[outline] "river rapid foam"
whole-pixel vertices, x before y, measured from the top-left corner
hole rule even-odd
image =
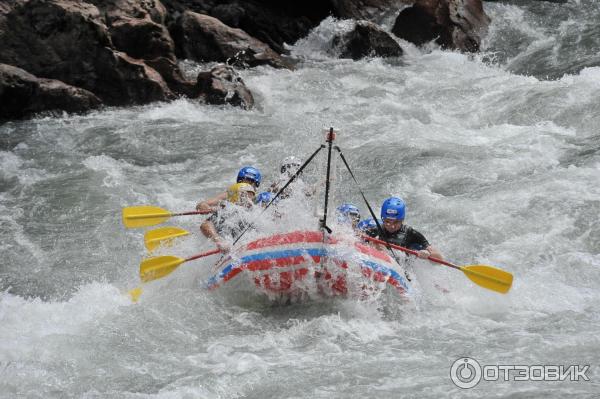
[[[597,221],[600,210],[600,68],[598,64],[597,5],[581,0],[564,5],[542,2],[485,3],[493,21],[482,55],[471,56],[432,48],[417,49],[403,41],[404,60],[338,60],[323,50],[335,32],[347,27],[331,18],[290,49],[301,60],[296,72],[261,67],[241,72],[247,85],[256,95],[258,107],[252,111],[203,105],[186,99],[137,107],[107,109],[80,116],[44,117],[0,125],[0,398],[112,398],[417,397],[592,396],[600,391],[600,315],[600,228]],[[414,264],[419,290],[413,304],[344,301],[277,307],[240,308],[201,288],[216,259],[201,260],[181,267],[169,277],[147,285],[140,303],[133,305],[123,293],[137,285],[137,268],[143,252],[141,231],[125,231],[120,222],[121,206],[152,203],[174,211],[192,209],[197,201],[222,191],[233,179],[238,168],[249,163],[260,168],[268,182],[275,180],[279,162],[289,154],[304,159],[323,141],[323,129],[331,126],[339,130],[338,141],[371,202],[378,205],[388,195],[399,195],[408,202],[407,223],[417,228],[450,260],[458,264],[485,263],[503,268],[515,274],[513,290],[505,297],[479,288],[457,271],[422,262]],[[484,364],[590,364],[589,382],[482,382],[472,390],[461,390],[450,381],[449,371],[454,360],[467,355]],[[166,253],[185,256],[211,248],[198,232],[198,219],[183,218],[172,222],[193,232]],[[353,201],[368,213],[340,162],[336,167],[335,202]],[[282,227],[315,226],[311,207],[302,205],[298,218],[288,219]]]

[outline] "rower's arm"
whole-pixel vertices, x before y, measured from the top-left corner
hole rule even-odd
[[[228,193],[224,192],[214,197],[204,201],[199,202],[196,206],[196,210],[201,211],[215,211],[216,207],[219,203],[219,202],[224,200],[227,198],[227,194]]]
[[[220,236],[216,229],[214,224],[210,220],[206,220],[201,224],[200,229],[204,236],[212,240],[217,246],[220,249],[224,252],[227,252],[230,248],[229,244]]]
[[[443,256],[440,251],[436,248],[430,245],[425,249],[430,252],[431,255],[430,256],[438,259],[443,260]]]
[[[200,229],[204,236],[214,241],[215,239],[219,237],[219,234],[218,234],[214,225],[211,221],[206,220],[201,224]]]

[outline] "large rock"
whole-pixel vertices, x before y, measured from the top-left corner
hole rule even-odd
[[[339,49],[341,58],[350,58],[357,60],[366,57],[397,57],[402,56],[403,51],[399,44],[391,37],[391,35],[373,23],[368,21],[357,21],[353,30],[341,36],[336,36],[333,40],[334,48]]]
[[[143,59],[146,64],[157,71],[162,77],[172,92],[176,94],[182,94],[193,98],[198,96],[195,83],[185,79],[176,62],[174,42],[166,26],[167,11],[163,4],[158,0],[88,0],[96,5],[104,14],[112,42],[117,50],[121,51],[134,58]]]
[[[0,62],[20,67],[39,77],[54,79],[91,91],[109,105],[123,105],[135,103],[143,103],[171,98],[172,94],[160,74],[140,61],[114,50],[112,42],[99,11],[94,5],[68,0],[32,0],[24,4],[18,4],[6,14],[0,16]]]
[[[239,29],[229,27],[215,18],[202,14],[186,11],[181,17],[174,32],[178,44],[179,52],[182,57],[204,62],[208,61],[227,62],[237,64],[245,64],[249,66],[268,65],[278,68],[284,68],[288,66],[281,57],[266,44],[250,36],[245,32]]]
[[[251,92],[245,85],[243,81],[231,66],[223,65],[219,65],[206,72],[202,72],[198,75],[197,82],[198,88],[200,92],[204,93],[206,102],[210,104],[229,104],[247,109],[253,108],[254,103],[254,99]]]
[[[94,4],[102,13],[105,16],[107,25],[111,26],[114,22],[124,18],[149,19],[158,24],[165,24],[167,11],[163,4],[158,0],[86,0],[87,3]]]
[[[165,26],[154,22],[148,18],[138,18],[122,17],[112,23],[109,30],[112,41],[117,50],[122,51],[135,58],[150,60],[160,57],[175,60],[175,50],[174,43],[168,31]]]
[[[79,46],[83,44],[89,45],[93,43],[93,48],[111,46],[110,40],[97,8],[92,5],[73,1],[52,1],[34,0],[24,4],[18,4],[8,12],[0,16],[0,62],[19,66],[36,75],[43,71],[48,71],[52,76],[66,58],[81,50]]]
[[[94,94],[81,88],[77,88],[56,80],[46,79],[40,79],[19,68],[4,64],[0,64],[0,119],[11,119],[20,118],[44,111],[55,111],[82,112],[99,106],[101,102]]]
[[[412,3],[412,0],[307,0],[303,1],[289,0],[162,0],[164,4],[173,15],[190,11],[215,17],[228,26],[241,29],[250,35],[268,45],[279,54],[287,53],[284,43],[291,44],[304,37],[327,16],[332,15],[339,18],[354,19],[375,19],[385,12],[397,9],[399,4],[406,3]]]
[[[117,50],[122,51],[135,58],[146,59],[154,59],[160,56],[175,60],[174,43],[165,25],[167,14],[166,9],[159,0],[86,0],[96,5],[100,11],[108,28],[111,40]]]
[[[312,28],[316,26],[331,13],[332,9],[329,1],[317,0],[298,1],[293,0],[164,0],[162,1],[172,14],[181,13],[187,10],[198,13],[211,15],[231,27],[242,29],[251,36],[267,44],[279,54],[287,53],[283,43],[292,44],[309,33]]]
[[[155,59],[146,61],[144,62],[157,71],[163,78],[173,93],[185,95],[190,98],[197,98],[203,94],[199,91],[196,82],[186,79],[176,62],[177,61],[162,57],[160,57]]]
[[[107,104],[114,105],[142,104],[150,102],[171,99],[175,97],[168,85],[160,74],[154,69],[141,60],[132,58],[124,53],[112,50],[99,53],[100,57],[96,60],[95,71],[99,74],[97,79],[92,76],[80,87],[93,86],[93,92],[99,95]]]
[[[469,52],[475,52],[479,50],[482,37],[487,31],[491,19],[485,14],[481,0],[417,0],[413,6],[402,10],[396,20],[392,30],[395,35],[417,45],[421,45],[433,40],[444,48],[456,49]]]
[[[412,3],[412,0],[330,0],[332,7],[332,14],[339,18],[345,19],[368,20],[374,20],[386,12],[392,10],[397,10],[400,4]]]

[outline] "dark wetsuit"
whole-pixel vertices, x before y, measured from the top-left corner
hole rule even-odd
[[[399,245],[412,250],[421,250],[425,249],[430,245],[426,238],[419,232],[411,227],[407,226],[403,224],[399,230],[394,233],[389,233],[384,228],[385,239],[393,244]],[[375,238],[384,239],[380,237],[378,229],[376,227],[366,231],[367,235]]]

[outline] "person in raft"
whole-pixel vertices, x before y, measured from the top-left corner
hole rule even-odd
[[[212,240],[222,252],[228,252],[231,248],[228,239],[232,239],[244,231],[249,224],[248,211],[254,204],[256,195],[256,190],[254,186],[248,183],[242,182],[230,186],[227,191],[227,202],[221,201],[218,210],[205,221],[201,224],[200,229],[204,236]]]
[[[274,194],[277,194],[280,190],[296,173],[302,165],[302,162],[297,158],[293,156],[287,156],[282,162],[280,168],[280,174],[277,180],[271,184],[268,190]],[[313,196],[316,192],[317,187],[306,183],[302,178],[301,175],[298,175],[293,186],[289,186],[286,190],[279,195],[278,199],[286,199],[290,197],[297,187],[307,197]]]
[[[272,193],[277,193],[284,184],[295,174],[302,164],[299,159],[293,156],[289,156],[284,159],[281,164],[280,169],[280,175],[277,181],[270,185],[269,189]],[[287,193],[282,193],[279,198],[285,198],[289,197],[289,192]]]
[[[378,230],[377,227],[369,229],[366,232],[369,236],[380,239],[384,239],[393,244],[417,251],[420,258],[425,258],[432,256],[439,259],[443,259],[442,254],[428,242],[428,240],[418,231],[404,224],[406,209],[405,203],[402,199],[395,197],[390,197],[383,202],[381,210],[383,237]]]
[[[256,196],[255,203],[256,204],[263,208],[265,208],[270,202],[274,197],[273,193],[269,191],[265,191],[260,193]]]
[[[370,230],[373,229],[377,229],[377,225],[374,219],[370,218],[366,218],[368,219],[361,220],[357,225],[357,229],[362,233],[366,233]],[[380,219],[379,222],[381,224],[383,223]]]
[[[358,232],[357,226],[360,220],[360,212],[359,208],[354,205],[350,203],[345,203],[336,208],[336,214],[338,223],[351,226],[354,231]]]
[[[239,170],[236,181],[238,183],[247,183],[251,185],[256,189],[259,187],[262,179],[262,175],[258,169],[251,166],[245,166]],[[214,197],[204,201],[199,202],[196,206],[196,210],[201,211],[216,211],[218,206],[220,202],[226,200],[228,196],[227,192],[224,192]]]

